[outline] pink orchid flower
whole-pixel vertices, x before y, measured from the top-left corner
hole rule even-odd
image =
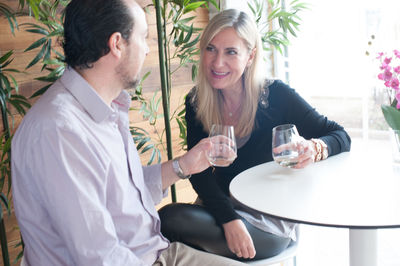
[[[399,89],[399,87],[400,83],[398,79],[399,78],[393,77],[390,82],[390,87],[396,90],[397,92]]]
[[[392,59],[392,57],[385,57],[384,62],[385,63],[388,65],[389,65]]]
[[[385,70],[383,74],[383,80],[386,81],[390,81],[392,77],[392,72],[390,70],[386,69]]]

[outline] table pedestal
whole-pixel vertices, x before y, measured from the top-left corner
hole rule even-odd
[[[378,266],[377,245],[377,229],[349,229],[349,232],[350,266]]]

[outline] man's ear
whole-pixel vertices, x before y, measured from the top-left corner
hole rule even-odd
[[[125,48],[126,42],[122,37],[121,33],[117,32],[114,32],[110,37],[108,41],[108,47],[109,45],[111,55],[121,58],[122,56],[122,52],[123,52]]]

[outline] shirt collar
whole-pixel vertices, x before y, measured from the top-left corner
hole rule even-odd
[[[65,87],[75,98],[92,118],[95,122],[99,123],[103,121],[113,113],[115,112],[111,107],[104,102],[104,101],[86,80],[77,72],[71,67],[67,67],[64,72],[64,73],[60,79],[60,81]],[[130,102],[130,98],[128,92],[122,91],[120,95],[112,102],[117,105],[116,107],[123,110],[127,112],[129,109]]]

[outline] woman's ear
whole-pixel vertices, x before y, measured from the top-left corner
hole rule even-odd
[[[125,48],[126,42],[122,37],[121,33],[117,32],[114,32],[110,37],[108,41],[108,45],[110,49],[110,53],[114,56],[120,58],[122,57],[122,53]]]
[[[247,67],[251,66],[252,63],[254,59],[256,52],[256,48],[253,48],[251,52],[250,51],[250,55],[247,63]]]

